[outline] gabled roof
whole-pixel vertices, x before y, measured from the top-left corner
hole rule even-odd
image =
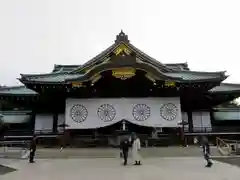
[[[142,51],[140,50],[132,44],[130,42],[127,35],[122,31],[116,36],[116,39],[114,44],[113,44],[109,47],[93,58],[85,63],[80,67],[77,68],[73,70],[73,72],[78,71],[82,68],[85,68],[104,61],[106,56],[107,56],[111,53],[118,47],[123,43],[132,51],[135,53],[136,53],[136,57],[140,59],[144,62],[146,62],[155,66],[162,69],[162,70],[166,72],[170,72],[173,70],[165,65],[153,58],[148,55]]]
[[[14,95],[12,94],[17,95],[37,95],[38,93],[32,90],[27,88],[24,86],[15,86],[11,87],[8,87],[0,88],[0,95]]]
[[[170,72],[162,73],[162,75],[173,79],[176,79],[177,81],[190,82],[194,81],[195,82],[201,81],[202,82],[207,81],[222,80],[226,79],[225,72],[206,72],[186,71],[173,71],[175,72]],[[66,72],[63,72],[59,73],[42,74],[34,75],[30,74],[26,75],[22,75],[22,77],[21,81],[35,82],[44,83],[64,83],[65,81],[69,81],[83,78],[87,73],[85,74],[80,74],[74,73],[76,74]]]
[[[51,73],[64,72],[70,72],[74,70],[83,66],[84,65],[69,65],[55,64],[53,69]],[[190,70],[187,63],[174,63],[170,64],[163,64],[166,66],[170,69],[179,71],[180,70],[186,70],[184,71]]]
[[[81,79],[85,76],[90,75],[84,70],[89,70],[90,67],[97,67],[105,63],[107,55],[108,56],[116,50],[122,45],[127,47],[130,51],[134,53],[134,56],[137,60],[137,65],[147,67],[159,73],[160,77],[166,77],[166,79],[175,79],[177,83],[177,81],[208,81],[215,80],[220,82],[226,78],[225,72],[199,72],[189,71],[187,63],[169,64],[164,64],[149,56],[140,50],[130,43],[128,37],[125,33],[121,31],[116,38],[115,43],[99,54],[84,64],[82,65],[55,65],[53,70],[51,73],[43,74],[21,74],[21,78],[20,81],[25,83],[25,82],[52,83],[60,83],[74,79]]]

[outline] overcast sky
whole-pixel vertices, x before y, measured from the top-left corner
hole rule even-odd
[[[129,36],[130,42],[149,55],[164,63],[173,63],[188,62],[189,66],[192,70],[209,71],[221,71],[226,70],[230,76],[226,82],[240,83],[240,0],[234,0],[142,0],[37,0],[0,0],[0,59],[1,63],[0,80],[0,84],[5,85],[14,85],[18,84],[17,78],[20,73],[26,74],[33,73],[46,73],[52,70],[54,64],[82,64],[109,46],[114,42],[116,34],[122,29]]]

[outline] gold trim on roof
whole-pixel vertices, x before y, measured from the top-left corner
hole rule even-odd
[[[118,79],[125,80],[131,78],[136,75],[136,70],[133,68],[120,68],[118,69],[113,69],[112,72],[112,76],[116,77],[114,78],[120,78]]]
[[[77,88],[81,87],[85,87],[85,84],[84,86],[82,82],[72,82],[71,85],[72,83],[72,87],[77,87]]]
[[[122,43],[114,50],[114,52],[116,56],[123,52],[124,52],[128,55],[132,54],[131,53],[131,50],[128,48],[126,44]]]
[[[165,81],[164,85],[166,86],[164,87],[176,87],[176,83],[171,81]]]

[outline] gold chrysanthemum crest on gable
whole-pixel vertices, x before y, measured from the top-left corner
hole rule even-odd
[[[136,75],[136,70],[133,68],[116,68],[118,69],[113,69],[112,72],[112,76],[116,77],[114,78],[120,78],[118,79],[125,80],[131,78]]]

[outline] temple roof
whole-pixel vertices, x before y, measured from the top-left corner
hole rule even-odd
[[[78,68],[82,67],[82,65],[69,65],[55,64],[53,69],[52,72],[52,73],[61,72],[70,72]],[[187,63],[175,63],[169,64],[169,63],[167,64],[163,64],[166,66],[170,69],[177,70],[190,70]]]
[[[32,95],[30,96],[34,95],[37,95],[38,93],[32,90],[27,88],[24,86],[13,86],[11,87],[6,87],[0,88],[0,94],[3,95]]]
[[[200,81],[217,80],[221,79],[221,80],[225,79],[224,72],[205,72],[187,71],[173,71],[175,72],[171,72],[161,73],[164,75],[168,77],[177,78],[181,80],[182,81]],[[58,83],[72,80],[80,78],[84,76],[84,74],[74,74],[66,72],[61,72],[57,73],[39,74],[33,74],[35,75],[30,74],[26,74],[22,75],[27,81],[37,82],[54,83],[54,82]]]
[[[217,86],[211,89],[210,92],[217,93],[227,93],[240,92],[240,84],[235,84],[225,83],[221,83],[220,86]]]
[[[14,86],[12,87],[8,87],[0,88],[0,95],[37,95],[38,93],[24,86]],[[220,85],[215,87],[208,91],[211,93],[236,93],[240,93],[240,84],[239,84],[221,83]]]
[[[178,81],[210,81],[214,81],[221,82],[227,78],[224,71],[218,72],[200,72],[190,71],[187,63],[164,64],[151,57],[136,47],[132,44],[130,42],[127,35],[122,31],[116,36],[115,42],[110,46],[99,54],[91,59],[85,63],[81,65],[55,65],[53,70],[51,73],[43,74],[21,74],[20,81],[24,83],[28,82],[41,83],[61,83],[66,81],[70,81],[72,79],[84,79],[83,76],[89,77],[90,75],[85,72],[91,69],[91,71],[94,67],[98,67],[102,71],[99,67],[99,65],[106,64],[106,59],[110,57],[112,53],[116,52],[120,48],[126,48],[130,53],[130,57],[133,53],[136,61],[136,65],[144,68],[148,66],[148,70],[151,70],[161,77],[165,77],[165,79],[169,79]],[[108,68],[114,66],[110,65],[108,66],[104,66],[101,68]]]

